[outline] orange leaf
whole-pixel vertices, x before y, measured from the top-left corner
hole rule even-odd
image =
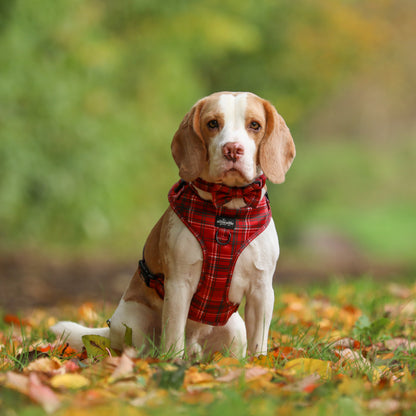
[[[281,347],[277,347],[270,351],[270,354],[274,357],[278,359],[282,359],[291,360],[291,359],[304,357],[305,353],[306,352],[302,349],[297,349],[293,347],[287,346],[283,346]]]
[[[336,349],[342,349],[346,348],[353,349],[361,349],[361,343],[358,341],[352,338],[348,337],[344,337],[344,338],[339,339],[331,343],[331,347],[332,347]]]
[[[217,354],[214,358],[214,362],[215,364],[223,367],[234,366],[239,366],[242,364],[241,363],[237,358],[229,357],[225,357],[221,355],[223,354]]]
[[[12,324],[16,325],[17,326],[30,326],[30,324],[28,320],[19,318],[18,316],[10,314],[6,314],[3,319],[4,322],[11,325]]]
[[[184,381],[184,386],[186,387],[190,385],[201,384],[206,383],[210,383],[214,381],[214,377],[210,374],[205,372],[199,372],[197,368],[195,367],[191,367],[186,371]]]
[[[86,302],[79,307],[78,312],[80,318],[88,322],[94,322],[98,320],[98,314],[95,312],[93,303],[89,302]]]

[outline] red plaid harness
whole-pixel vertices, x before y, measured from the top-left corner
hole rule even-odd
[[[271,211],[268,196],[261,197],[261,193],[265,183],[265,178],[263,174],[252,184],[244,188],[229,188],[222,185],[209,184],[199,179],[192,184],[181,181],[174,185],[170,191],[168,197],[171,207],[181,220],[198,240],[203,253],[203,261],[200,280],[196,291],[191,301],[188,318],[200,322],[211,325],[225,325],[232,314],[238,309],[239,305],[229,301],[228,294],[236,261],[244,248],[266,228],[271,219]],[[163,275],[152,275],[143,259],[139,263],[142,277],[148,286],[154,288],[162,299],[164,298]],[[243,197],[248,205],[240,209],[228,209],[221,205],[236,197]],[[209,201],[200,198],[194,187],[212,192],[213,200]],[[220,195],[217,199],[216,192]]]

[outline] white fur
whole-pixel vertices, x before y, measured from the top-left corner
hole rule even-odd
[[[56,335],[60,337],[63,342],[68,342],[74,349],[81,350],[83,345],[82,338],[85,335],[99,335],[105,337],[110,337],[110,328],[89,328],[78,324],[73,322],[65,321],[61,321],[56,324],[50,328]]]
[[[161,234],[165,244],[161,260],[165,271],[165,301],[158,299],[143,303],[121,300],[111,320],[111,333],[107,328],[93,330],[68,322],[59,323],[52,328],[55,333],[63,333],[68,336],[69,343],[77,348],[82,345],[80,339],[83,334],[96,333],[110,335],[112,347],[122,349],[126,326],[132,328],[134,346],[147,349],[160,344],[164,351],[182,355],[185,350],[190,354],[218,351],[225,348],[238,357],[244,356],[247,350],[254,354],[266,353],[268,333],[273,311],[274,297],[272,281],[279,252],[279,243],[273,220],[263,232],[245,248],[236,263],[229,293],[229,300],[239,304],[246,297],[245,323],[237,311],[232,315],[225,326],[215,327],[187,319],[190,303],[199,282],[203,258],[201,246],[193,235],[171,209],[165,219]],[[231,162],[224,158],[221,147],[230,142],[236,142],[244,147],[244,155],[235,164],[240,174],[250,181],[262,172],[256,161],[257,149],[254,141],[247,132],[245,116],[247,105],[247,94],[242,93],[237,95],[225,94],[220,97],[219,109],[224,115],[225,125],[209,145],[209,176],[218,178],[228,185],[232,185],[234,173],[226,174]],[[243,199],[235,199],[225,205],[230,208],[241,208],[244,204]],[[202,198],[209,199],[211,194],[199,191]]]
[[[228,185],[234,186],[234,183],[228,178],[224,178],[224,174],[231,166],[239,170],[247,180],[253,179],[260,174],[255,158],[256,152],[256,147],[254,142],[247,133],[245,116],[247,105],[247,93],[242,93],[235,96],[233,95],[225,94],[220,97],[219,104],[221,111],[224,115],[224,126],[218,134],[211,142],[208,149],[210,161],[209,168],[209,177],[221,179]],[[234,165],[224,158],[222,149],[227,143],[239,143],[244,149],[244,155]]]

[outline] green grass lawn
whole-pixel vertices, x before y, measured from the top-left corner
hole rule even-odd
[[[227,356],[226,352],[216,354],[208,360],[179,359],[158,356],[156,349],[150,356],[142,357],[138,351],[130,349],[121,356],[109,355],[101,340],[94,340],[94,349],[88,348],[88,354],[72,351],[56,342],[46,328],[58,319],[73,319],[89,325],[102,325],[112,309],[112,305],[86,304],[58,309],[28,311],[18,317],[9,315],[4,310],[0,331],[0,414],[5,415],[149,415],[217,415],[221,414],[260,415],[353,415],[414,414],[416,410],[416,338],[414,327],[416,312],[416,285],[412,282],[375,281],[365,277],[355,280],[334,280],[329,283],[301,286],[277,286],[276,303],[267,356],[249,357],[240,361]]]

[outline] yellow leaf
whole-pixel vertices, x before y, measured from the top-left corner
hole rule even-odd
[[[273,352],[269,352],[267,355],[258,355],[260,356],[254,358],[253,361],[254,364],[257,365],[264,367],[274,367],[274,357]]]
[[[89,386],[90,382],[87,378],[79,374],[74,374],[69,373],[65,374],[55,375],[50,381],[51,386],[55,388],[66,389],[78,389],[83,388]]]
[[[299,375],[318,374],[323,380],[327,380],[331,378],[332,374],[331,362],[317,359],[301,358],[291,360],[286,363],[284,370],[289,370],[295,375]]]
[[[213,382],[214,378],[211,374],[204,372],[199,372],[197,368],[195,367],[190,367],[186,372],[184,382],[184,386],[186,387],[190,385],[197,384],[208,383]]]
[[[338,391],[342,394],[348,396],[354,396],[363,391],[364,387],[364,383],[362,379],[352,378],[345,376],[344,375],[341,382],[338,387]]]
[[[219,354],[214,357],[214,363],[220,366],[228,367],[229,366],[241,366],[241,362],[237,359],[232,357],[225,357],[220,354]]]
[[[409,370],[408,365],[405,365],[404,369],[403,369],[401,381],[404,383],[411,383],[413,380],[411,373]]]

